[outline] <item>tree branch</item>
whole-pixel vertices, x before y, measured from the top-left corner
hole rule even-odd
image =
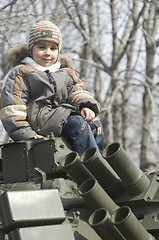
[[[17,1],[18,0],[13,0],[13,1],[7,4],[1,8],[0,7],[0,11],[2,11],[9,6],[14,5]]]

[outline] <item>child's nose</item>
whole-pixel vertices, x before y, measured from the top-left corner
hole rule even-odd
[[[45,52],[46,54],[50,55],[51,53],[51,51],[48,47]]]

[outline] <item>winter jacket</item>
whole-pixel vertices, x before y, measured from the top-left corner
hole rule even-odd
[[[78,79],[74,71],[69,67],[57,69],[53,73],[49,70],[39,70],[30,64],[24,63],[26,64],[21,64],[13,68],[8,75],[2,92],[0,116],[3,124],[10,137],[14,140],[24,140],[33,138],[37,134],[45,136],[49,135],[52,131],[55,136],[60,136],[63,125],[70,114],[80,114],[80,110],[84,107],[87,107],[91,109],[98,115],[100,110],[100,107],[98,103],[89,92],[83,89],[83,80]]]

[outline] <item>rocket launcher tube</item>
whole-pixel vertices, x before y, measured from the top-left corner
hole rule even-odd
[[[115,225],[115,226],[125,238],[127,240],[154,240],[155,238],[150,234],[149,234],[143,226],[138,220],[129,207],[125,206],[119,208],[112,214],[111,219],[112,224]]]
[[[90,225],[102,239],[117,240],[125,240],[125,239],[118,230],[112,223],[110,220],[110,215],[106,209],[102,208],[101,208],[99,209],[98,209],[91,214],[88,221]]]
[[[66,156],[66,157],[62,159],[61,163],[60,163],[63,168],[64,169],[65,169],[77,184],[77,185],[81,185],[84,181],[90,178],[94,178],[93,177],[89,171],[82,165],[79,159],[77,152],[72,152],[67,155]]]
[[[131,195],[137,195],[141,193],[146,190],[149,186],[150,182],[146,175],[129,159],[126,153],[119,143],[113,143],[106,147],[103,152],[103,156],[114,170],[122,180],[125,186]]]
[[[88,205],[91,209],[96,210],[100,208],[106,208],[111,215],[118,207],[115,203],[110,197],[103,189],[99,184],[96,179],[92,178],[91,178],[82,183],[79,188],[79,194],[87,201]]]
[[[97,149],[93,147],[86,150],[82,155],[80,159],[83,164],[91,173],[97,180],[102,187],[112,198],[117,197],[118,197],[123,193],[125,189],[123,184],[120,178],[119,177],[108,163],[102,156]]]

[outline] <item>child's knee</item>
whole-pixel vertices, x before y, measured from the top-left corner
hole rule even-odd
[[[80,115],[72,115],[70,116],[69,116],[65,124],[64,125],[63,129],[62,134],[67,134],[71,132],[72,133],[76,133],[84,131],[85,127],[86,129],[87,123]]]

